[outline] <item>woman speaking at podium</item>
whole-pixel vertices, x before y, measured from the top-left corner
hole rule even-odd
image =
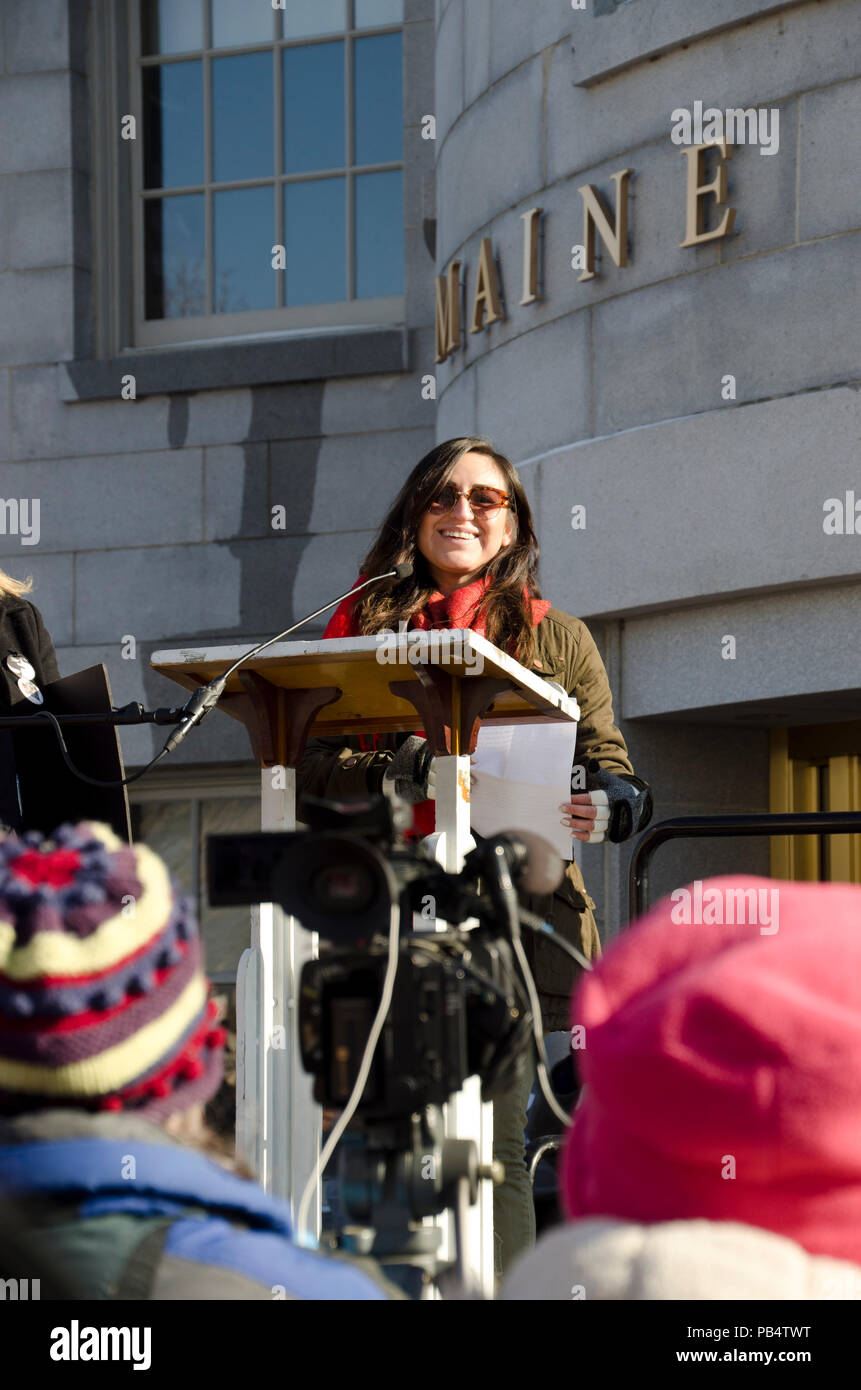
[[[580,705],[576,761],[584,767],[585,790],[573,796],[560,815],[576,840],[625,839],[647,823],[652,811],[648,786],[634,776],[623,736],[615,724],[606,670],[586,625],[541,598],[537,582],[538,547],[529,506],[515,466],[484,438],[461,437],[437,445],[414,468],[392,505],[361,568],[363,575],[383,573],[408,560],[414,567],[410,577],[346,601],[337,609],[326,630],[326,638],[365,635],[407,628],[471,628],[540,676],[559,683]],[[379,735],[350,743],[339,737],[309,740],[298,774],[300,793],[337,798],[380,792],[384,776],[414,805],[414,824],[421,835],[434,831],[433,802],[426,800],[432,751],[423,738],[407,735]],[[494,1192],[495,1257],[498,1277],[535,1240],[535,1220],[530,1183],[523,1156],[526,1106],[533,1077],[528,1072],[519,1091],[493,1103],[494,1157],[506,1166],[506,1182]],[[572,859],[559,889],[552,896],[520,898],[524,906],[539,914],[591,959],[601,948],[590,899],[579,866]],[[571,992],[580,967],[549,941],[526,933],[524,943],[540,997],[545,1032],[568,1029]]]
[[[54,647],[39,610],[23,596],[32,590],[32,580],[18,581],[0,570],[0,710],[0,715],[8,716],[13,706],[22,702],[34,709],[42,704],[44,686],[60,678]],[[20,829],[20,820],[11,732],[0,728],[0,828]]]

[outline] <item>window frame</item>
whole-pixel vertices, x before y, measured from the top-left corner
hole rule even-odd
[[[343,177],[346,183],[345,256],[348,295],[355,291],[355,179],[366,173],[400,171],[403,180],[407,174],[402,146],[401,160],[358,166],[353,161],[354,148],[352,47],[357,38],[404,32],[405,22],[355,29],[355,0],[347,0],[348,28],[328,34],[294,39],[274,38],[279,11],[273,9],[273,39],[269,42],[215,49],[211,43],[209,3],[204,6],[204,48],[180,54],[141,55],[141,0],[132,0],[125,11],[125,35],[116,34],[123,54],[111,77],[119,95],[124,89],[128,95],[126,110],[138,115],[134,142],[115,141],[128,151],[128,184],[125,219],[131,244],[131,283],[118,308],[126,326],[117,342],[117,315],[100,316],[110,342],[109,351],[193,345],[216,340],[248,340],[298,331],[402,326],[405,320],[406,290],[394,296],[295,306],[283,305],[284,280],[279,276],[276,308],[155,320],[145,318],[144,202],[166,197],[201,193],[204,198],[207,299],[211,303],[214,191],[266,186],[277,190],[274,244],[284,244],[283,195],[284,185],[327,177]],[[276,169],[282,167],[281,51],[328,41],[343,41],[345,62],[346,162],[344,168],[289,174],[273,172],[272,177],[215,184],[211,179],[211,97],[208,60],[254,52],[279,52],[274,65],[273,112]],[[204,183],[187,188],[171,189],[166,195],[143,187],[144,118],[142,92],[143,67],[196,59],[203,63],[204,113]],[[118,196],[115,177],[103,197]],[[109,204],[102,209],[102,217],[111,213]],[[114,13],[114,25],[123,23]]]

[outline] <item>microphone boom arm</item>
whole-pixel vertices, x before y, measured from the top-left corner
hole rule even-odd
[[[326,605],[311,613],[278,634],[259,643],[241,656],[221,675],[193,692],[183,709],[183,720],[169,737],[159,755],[159,759],[174,750],[190,730],[204,718],[217,703],[223,692],[228,679],[239,666],[266,648],[276,643],[369,586],[390,578],[405,579],[412,571],[412,565],[405,561],[387,572],[364,581]]]

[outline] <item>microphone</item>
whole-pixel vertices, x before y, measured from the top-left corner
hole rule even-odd
[[[256,645],[234,662],[225,673],[197,689],[189,698],[182,710],[183,720],[171,733],[159,755],[160,758],[173,751],[183,740],[191,729],[201,722],[218,701],[231,674],[242,664],[261,651],[284,638],[354,595],[373,585],[393,578],[398,581],[408,578],[413,572],[414,566],[409,560],[395,565],[391,570],[364,581],[326,605],[313,612],[275,636]]]
[[[506,858],[515,883],[525,892],[541,895],[553,893],[564,877],[564,863],[551,844],[541,836],[527,831],[503,831],[490,842],[498,845],[497,855],[501,852]],[[533,932],[546,936],[587,971],[593,970],[593,963],[576,947],[571,944],[540,917],[518,906],[519,921]]]
[[[481,876],[491,871],[497,872],[502,866],[522,891],[537,894],[550,894],[560,885],[564,872],[563,862],[550,843],[535,833],[521,830],[506,830],[484,840],[468,855],[465,862]]]
[[[544,838],[532,832],[507,830],[492,838],[504,842],[509,852],[512,874],[518,886],[525,892],[542,895],[554,892],[564,878],[564,864],[554,847]]]
[[[495,835],[484,840],[465,857],[464,868],[487,880],[488,892],[495,911],[506,925],[508,933],[517,951],[520,937],[520,913],[517,887],[529,892],[550,893],[559,885],[563,872],[562,861],[550,845],[539,836],[529,832],[513,831]]]

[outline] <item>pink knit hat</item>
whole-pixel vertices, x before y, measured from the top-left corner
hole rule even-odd
[[[564,1148],[561,1169],[562,1196],[567,1216],[605,1215],[646,1223],[698,1217],[751,1224],[785,1235],[809,1251],[861,1263],[861,886],[794,883],[751,877],[723,877],[692,885],[663,900],[609,948],[575,995],[572,1021],[585,1027],[577,1060],[586,1089]]]
[[[224,1030],[215,1026],[215,1005],[208,999],[199,938],[191,901],[174,892],[165,864],[145,845],[127,846],[105,824],[62,825],[47,841],[37,832],[0,836],[0,1113],[63,1105],[97,1109],[132,1109],[154,1120],[211,1098],[221,1082]]]

